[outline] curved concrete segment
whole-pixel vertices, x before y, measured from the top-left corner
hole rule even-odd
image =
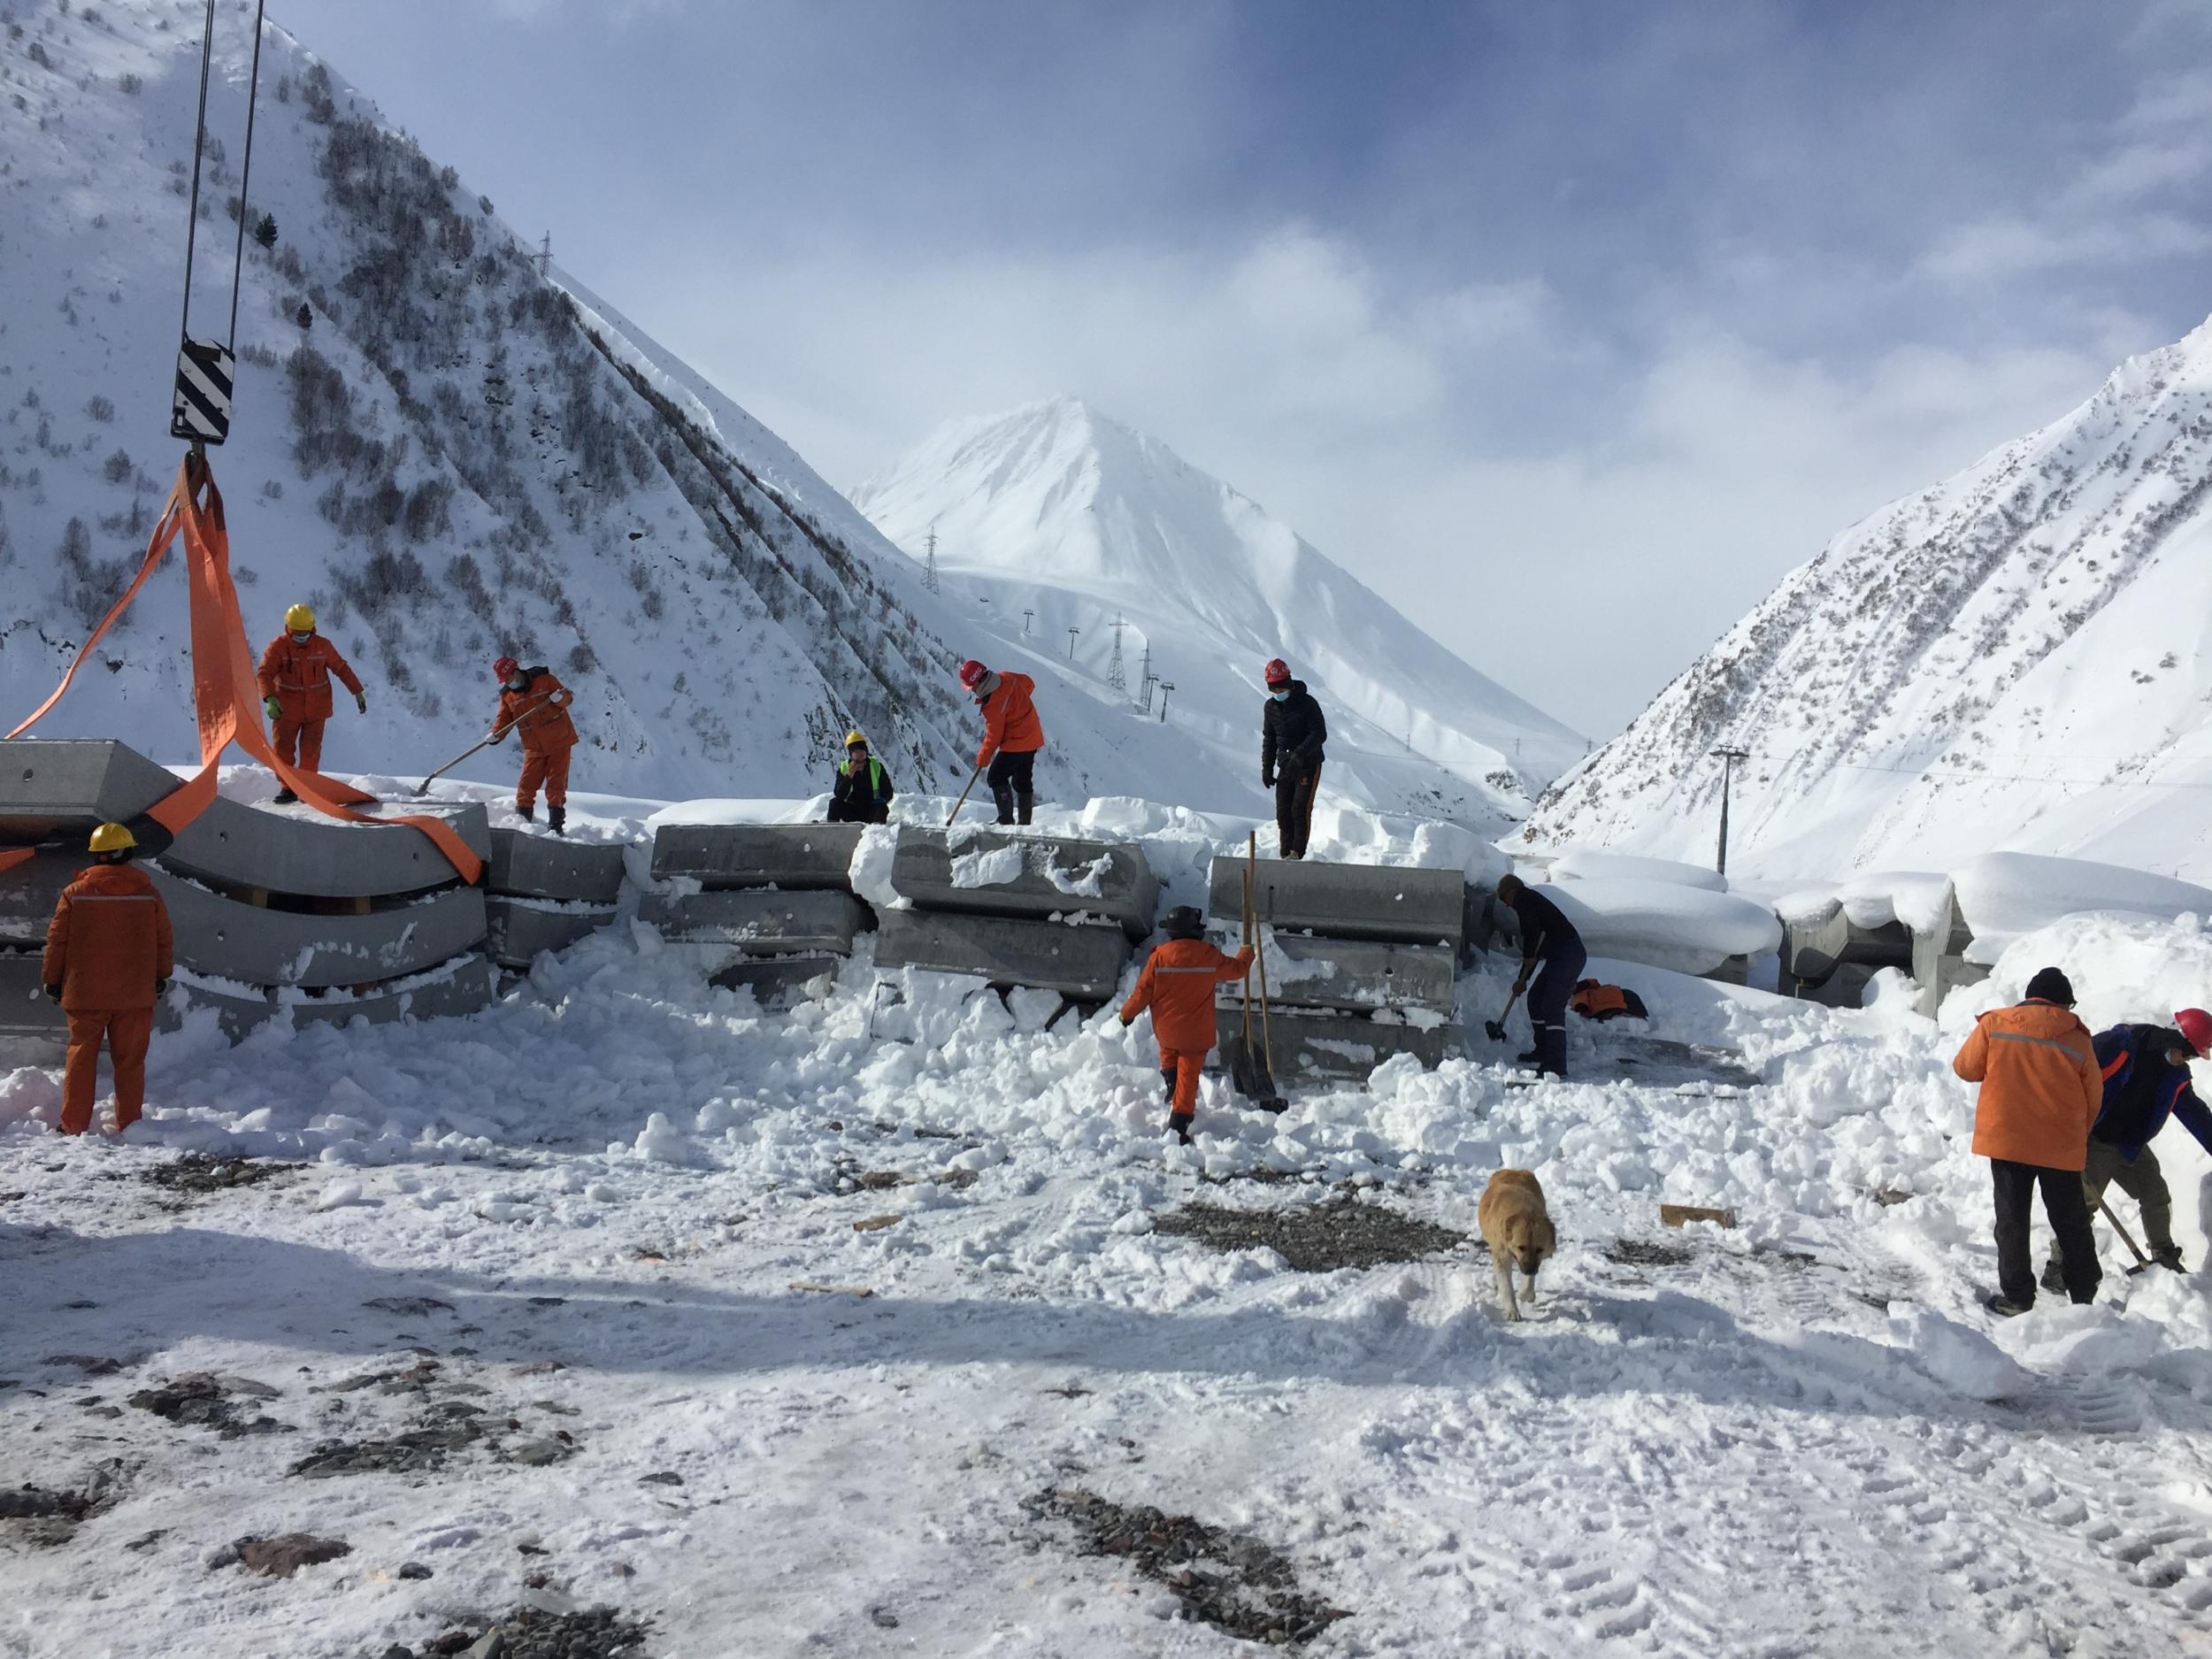
[[[723,890],[681,895],[648,894],[640,901],[639,919],[658,928],[668,940],[732,944],[751,956],[772,956],[823,952],[849,956],[855,937],[874,926],[871,910],[846,892],[818,891]]]
[[[1073,1001],[1096,1003],[1111,999],[1133,949],[1128,937],[1118,926],[1094,925],[1082,926],[893,910],[880,917],[876,959],[879,969],[917,968],[980,977],[991,984],[1055,990]]]
[[[282,1020],[296,1026],[313,1024],[344,1025],[357,1018],[374,1024],[471,1015],[490,1005],[496,995],[497,968],[481,954],[471,952],[420,973],[410,975],[355,993],[335,992],[319,996],[288,989],[259,991],[242,986],[207,984],[183,976],[157,1011],[157,1028],[173,1032],[189,1010],[211,1008],[218,1015],[219,1026],[234,1042],[259,1025]]]
[[[615,903],[624,881],[626,846],[618,842],[584,842],[503,827],[491,831],[485,887],[490,893],[603,904]]]
[[[764,1009],[786,1006],[826,994],[842,959],[834,956],[818,956],[743,959],[709,975],[709,984],[725,989],[749,988]]]
[[[0,949],[0,1067],[60,1064],[66,1053],[66,1018],[62,1010],[44,996],[40,980],[41,956],[37,950]]]
[[[1463,936],[1465,883],[1461,872],[1413,867],[1327,864],[1307,861],[1260,860],[1255,869],[1255,900],[1259,919],[1285,933],[1306,931],[1334,938],[1448,946],[1455,952]],[[1245,860],[1217,856],[1210,868],[1209,911],[1217,925],[1233,929],[1241,915]]]
[[[1455,959],[1450,948],[1348,940],[1276,932],[1271,936],[1274,951],[1288,962],[1286,970],[1270,960],[1270,998],[1292,1006],[1365,1011],[1412,1006],[1448,1015],[1455,1010]],[[1224,995],[1234,994],[1241,1007],[1241,982],[1225,987]]]
[[[179,962],[200,973],[256,986],[325,987],[367,984],[419,972],[481,944],[487,933],[484,895],[474,887],[451,887],[402,906],[359,914],[316,914],[261,907],[231,900],[150,864],[147,869],[170,911]]]
[[[864,826],[851,824],[772,826],[717,824],[670,824],[657,829],[650,874],[657,880],[688,877],[710,890],[769,887],[788,889],[849,889],[850,864]]]
[[[27,862],[0,873],[0,946],[42,946],[60,892],[92,862],[88,853],[78,851],[41,851]]]
[[[1464,1056],[1464,1033],[1455,1019],[1431,1027],[1378,1021],[1358,1016],[1275,1010],[1271,1016],[1273,1072],[1279,1084],[1302,1077],[1364,1080],[1379,1064],[1401,1053],[1411,1054],[1423,1066],[1432,1070],[1448,1058]],[[1241,1006],[1217,1008],[1217,1039],[1225,1044],[1243,1035]],[[1261,1023],[1256,1009],[1253,1021],[1254,1044],[1261,1041]]]
[[[590,909],[570,909],[549,901],[535,902],[507,895],[489,895],[485,899],[487,923],[486,949],[492,960],[503,966],[526,970],[541,952],[564,950],[611,923],[616,913],[611,906]]]
[[[890,880],[895,891],[925,910],[1037,919],[1079,913],[1116,923],[1134,940],[1153,932],[1159,886],[1138,846],[1002,830],[952,832],[924,828],[901,828]]]
[[[27,844],[90,829],[100,823],[124,820],[141,814],[181,785],[177,776],[120,742],[111,740],[58,740],[19,739],[0,741],[0,842]]]
[[[1895,920],[1878,927],[1862,927],[1851,922],[1840,902],[1832,901],[1816,912],[1785,922],[1782,959],[1783,972],[1801,986],[1816,987],[1824,984],[1839,965],[1859,963],[1871,967],[1892,966],[1909,971],[1914,958],[1915,939],[1908,926]]]
[[[458,874],[428,836],[412,827],[355,826],[303,810],[288,811],[218,797],[159,856],[163,866],[230,886],[311,897],[372,897],[419,891],[458,880]],[[480,803],[407,805],[403,810],[433,812],[448,819],[465,845],[480,857],[489,856],[491,839],[486,810]]]

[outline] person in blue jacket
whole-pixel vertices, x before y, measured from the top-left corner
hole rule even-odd
[[[1535,1061],[1540,1073],[1566,1078],[1566,1010],[1575,986],[1586,964],[1586,950],[1576,929],[1555,903],[1510,873],[1499,879],[1494,896],[1515,913],[1523,961],[1511,991],[1516,997],[1526,991],[1526,1006],[1534,1035],[1534,1047],[1518,1057],[1524,1062]]]
[[[2091,1130],[2083,1180],[2087,1207],[2094,1212],[2108,1185],[2116,1185],[2139,1204],[2145,1248],[2154,1263],[2175,1272],[2183,1271],[2181,1253],[2171,1234],[2172,1201],[2158,1162],[2148,1144],[2171,1118],[2177,1120],[2212,1154],[2212,1111],[2194,1094],[2189,1064],[2212,1048],[2212,1012],[2189,1008],[2175,1015],[2177,1030],[2149,1024],[2116,1025],[2095,1035],[2093,1044],[2103,1079],[2102,1107]],[[2062,1272],[2062,1258],[2055,1245],[2042,1278],[2047,1287]]]

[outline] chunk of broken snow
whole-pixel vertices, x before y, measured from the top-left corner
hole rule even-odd
[[[361,1202],[363,1189],[358,1182],[347,1179],[333,1179],[326,1184],[312,1207],[318,1211],[326,1211],[349,1206]]]
[[[854,895],[877,910],[911,909],[910,902],[897,893],[891,879],[898,844],[898,830],[895,825],[865,826],[857,838],[849,868],[849,882]]]
[[[1779,947],[1782,927],[1771,909],[1750,899],[1668,882],[1631,878],[1603,877],[1544,885],[1540,889],[1574,925],[1590,955],[1691,973],[1707,973],[1734,956],[1755,956]]]
[[[1139,1235],[1151,1233],[1154,1229],[1153,1218],[1142,1210],[1133,1210],[1124,1215],[1112,1225],[1111,1232],[1123,1235]]]
[[[1888,1313],[1891,1340],[1909,1353],[1917,1366],[1935,1380],[1955,1392],[1975,1399],[1993,1401],[2020,1395],[2031,1386],[2033,1378],[1986,1336],[1922,1306],[1893,1302]]]
[[[1573,847],[1552,861],[1548,873],[1554,879],[1581,880],[1621,879],[1657,881],[1714,892],[1726,892],[1726,878],[1712,869],[1674,860]]]
[[[1026,869],[1023,849],[1018,845],[1009,845],[987,851],[959,854],[950,860],[951,882],[954,888],[964,889],[1010,884],[1021,879]]]

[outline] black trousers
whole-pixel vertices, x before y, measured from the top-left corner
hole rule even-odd
[[[1002,750],[991,764],[986,779],[997,808],[997,822],[1002,825],[1029,824],[1033,801],[1033,770],[1036,751],[1013,752]]]
[[[1302,858],[1307,849],[1320,768],[1318,763],[1309,768],[1291,760],[1278,768],[1276,791],[1280,856],[1286,858]]]
[[[1537,963],[1535,975],[1526,992],[1526,1004],[1533,1033],[1540,1071],[1563,1078],[1566,1075],[1566,1014],[1573,988],[1586,964],[1586,951],[1578,941],[1547,952]]]
[[[2094,1299],[2101,1277],[2080,1173],[1993,1158],[1992,1164],[2000,1291],[2006,1299],[2022,1306],[2033,1305],[2038,1292],[2030,1245],[2031,1199],[2039,1186],[2045,1212],[2062,1254],[2062,1263],[2069,1295],[2074,1303],[2088,1303]]]

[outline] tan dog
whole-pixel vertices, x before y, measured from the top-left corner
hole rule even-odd
[[[1512,1282],[1512,1267],[1517,1263],[1525,1278],[1525,1296],[1533,1301],[1538,1268],[1555,1251],[1556,1235],[1539,1180],[1531,1171],[1507,1168],[1492,1173],[1479,1204],[1479,1226],[1491,1252],[1499,1294],[1509,1320],[1519,1320],[1521,1314]]]

